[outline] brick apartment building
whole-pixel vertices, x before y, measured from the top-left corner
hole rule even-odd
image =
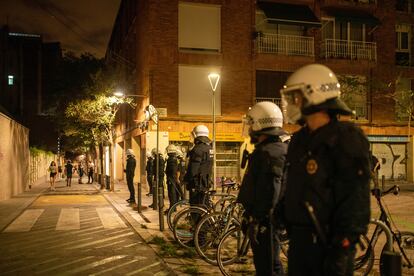
[[[407,127],[407,116],[398,111],[395,101],[390,96],[397,92],[410,91],[414,77],[412,50],[412,24],[414,20],[414,1],[386,0],[231,0],[148,0],[144,1],[122,0],[106,54],[107,63],[119,66],[125,73],[125,81],[131,85],[124,87],[126,94],[133,95],[138,107],[134,110],[125,107],[120,114],[116,128],[115,177],[122,178],[124,151],[131,147],[137,152],[139,163],[136,176],[145,176],[145,153],[155,146],[155,125],[145,127],[143,109],[150,103],[159,111],[160,148],[164,149],[169,142],[187,147],[190,132],[194,126],[200,123],[207,125],[212,132],[212,91],[207,77],[210,72],[218,72],[221,77],[215,96],[217,163],[217,176],[240,176],[239,153],[245,146],[245,141],[241,136],[241,117],[256,101],[269,100],[279,103],[280,97],[279,90],[287,78],[295,69],[310,63],[321,63],[327,65],[343,80],[354,80],[353,84],[344,83],[344,98],[356,113],[352,120],[362,127],[371,142],[373,153],[382,160],[380,175],[395,179],[413,179],[413,143]],[[298,126],[286,126],[287,130],[294,131]]]

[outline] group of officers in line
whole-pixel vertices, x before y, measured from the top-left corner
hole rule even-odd
[[[288,275],[298,276],[307,275],[323,276],[342,275],[353,275],[355,250],[360,235],[366,233],[370,217],[370,166],[369,143],[362,130],[349,121],[339,120],[341,115],[349,116],[353,113],[340,98],[340,85],[334,73],[326,66],[319,64],[310,64],[299,69],[289,77],[281,92],[283,113],[278,106],[270,102],[259,102],[249,109],[243,120],[244,133],[249,137],[254,149],[248,156],[247,166],[238,197],[245,210],[242,222],[242,230],[250,236],[256,272],[257,275],[284,275],[285,271],[279,258],[280,247],[277,235],[280,230],[287,230],[289,240],[288,261]],[[177,183],[185,183],[190,195],[190,204],[203,204],[206,199],[212,168],[212,148],[208,128],[202,124],[193,129],[194,146],[188,153],[188,166],[185,174],[178,182],[176,165],[179,161],[170,161],[176,158],[183,158],[176,150],[168,153],[167,170],[168,192],[171,204],[178,199],[177,195],[182,195]],[[298,124],[302,127],[292,135],[289,144],[283,139],[287,134],[282,128],[284,122]],[[160,180],[164,177],[162,169],[159,173]],[[160,168],[163,168],[163,160],[160,156]],[[168,164],[174,164],[174,170]]]

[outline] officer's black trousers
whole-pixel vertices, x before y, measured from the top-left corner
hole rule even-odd
[[[251,230],[249,231],[251,243],[251,247],[253,252],[253,257],[257,276],[265,276],[269,275],[276,276],[280,276],[284,275],[283,268],[279,255],[280,253],[280,246],[276,239],[276,237],[271,225],[268,221],[259,224],[258,231],[257,233],[253,233]]]
[[[170,207],[176,203],[178,201],[179,197],[179,193],[177,180],[173,177],[169,176],[167,176],[167,182],[168,194],[170,205]]]
[[[147,178],[148,190],[150,194],[153,194],[153,176],[151,175],[147,175]]]
[[[130,195],[129,199],[135,201],[135,191],[133,183],[133,176],[127,176],[127,184],[130,194]]]
[[[204,206],[208,200],[208,194],[203,191],[199,191],[192,189],[190,191],[190,199],[189,197],[190,206]],[[198,224],[199,220],[201,219],[199,214],[192,214],[192,218],[194,225],[194,226]]]
[[[289,230],[289,241],[288,264],[288,272],[289,276],[300,276],[304,275],[313,276],[352,276],[353,272],[355,251],[355,246],[351,245],[348,249],[341,248],[340,246],[334,247],[331,246],[327,247],[323,245],[312,231],[312,227],[304,228],[295,228]]]

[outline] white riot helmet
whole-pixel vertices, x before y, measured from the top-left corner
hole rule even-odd
[[[280,109],[277,105],[272,102],[263,101],[255,104],[248,112],[245,116],[243,120],[243,136],[247,137],[248,136],[264,134],[269,135],[277,136],[285,134],[285,132],[282,128],[283,124],[283,117],[282,113]]]
[[[167,155],[168,154],[172,154],[177,153],[177,149],[175,145],[173,144],[169,144],[166,148]]]
[[[182,158],[184,158],[184,156],[183,152],[179,149],[177,149],[177,157]]]
[[[157,149],[155,148],[153,148],[151,152],[151,153],[154,158],[157,154]]]
[[[131,149],[127,149],[126,151],[126,155],[129,156],[135,156],[133,150]]]
[[[209,129],[204,125],[197,125],[193,130],[191,134],[195,138],[205,136],[203,137],[208,137],[209,135]]]
[[[324,65],[318,64],[311,64],[302,67],[296,71],[290,76],[281,90],[283,111],[285,115],[285,119],[290,123],[297,123],[302,117],[302,115],[308,115],[321,110],[331,110],[338,114],[349,115],[353,113],[340,98],[340,85],[336,76],[329,68]]]

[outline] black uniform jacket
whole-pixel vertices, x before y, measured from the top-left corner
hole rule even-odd
[[[370,217],[370,198],[369,181],[370,177],[369,144],[365,136],[360,129],[350,122],[340,122],[334,119],[330,123],[310,133],[308,127],[304,127],[294,134],[290,143],[287,158],[287,175],[286,192],[284,200],[284,211],[288,226],[314,226],[304,205],[305,200],[313,206],[315,214],[321,225],[328,230],[331,237],[344,237],[357,238],[359,234],[366,232]]]
[[[167,160],[166,163],[165,174],[166,172],[167,177],[171,177],[176,178],[178,170],[178,160],[176,156],[174,155],[169,155]]]
[[[126,173],[127,177],[134,177],[135,169],[136,165],[136,161],[134,157],[130,156],[129,158],[128,156],[126,167]]]
[[[188,168],[186,174],[185,179],[188,184],[188,189],[205,190],[209,190],[209,176],[211,175],[212,165],[212,151],[210,143],[211,141],[206,137],[197,137],[195,140],[195,145],[189,153],[189,161]]]
[[[280,142],[279,137],[275,136],[272,136],[256,146],[255,149],[249,157],[248,166],[242,182],[242,185],[238,197],[238,201],[244,206],[247,215],[250,215],[260,220],[268,218],[270,213],[278,202],[281,189],[283,172],[287,149],[287,144]]]

